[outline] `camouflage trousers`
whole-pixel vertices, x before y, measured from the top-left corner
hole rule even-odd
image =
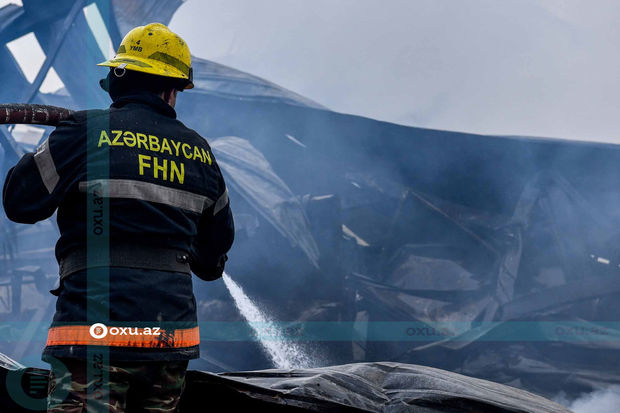
[[[57,413],[61,412],[80,413],[162,412],[175,412],[185,384],[185,377],[188,361],[136,362],[116,362],[112,365],[96,362],[88,362],[84,360],[63,358],[52,362],[48,392],[48,412]]]

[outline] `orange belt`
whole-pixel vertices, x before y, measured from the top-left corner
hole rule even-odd
[[[103,330],[91,331],[91,326],[77,325],[73,326],[65,326],[51,327],[48,332],[47,346],[68,345],[84,345],[153,348],[177,348],[195,346],[200,344],[199,327],[184,329],[166,330],[154,328],[134,328],[107,326],[107,332],[102,338],[95,338],[92,333],[96,336],[101,336]]]

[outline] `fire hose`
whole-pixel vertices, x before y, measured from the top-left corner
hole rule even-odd
[[[0,104],[0,124],[35,124],[55,126],[60,122],[68,118],[72,115],[73,111],[65,108],[47,105],[29,104],[13,104]]]

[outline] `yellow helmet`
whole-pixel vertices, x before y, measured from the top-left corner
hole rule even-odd
[[[184,79],[188,81],[184,89],[190,89],[194,87],[190,51],[184,40],[161,23],[151,23],[144,26],[139,26],[131,30],[123,39],[115,57],[97,65],[137,71],[167,77]]]

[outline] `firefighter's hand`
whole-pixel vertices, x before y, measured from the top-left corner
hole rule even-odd
[[[228,259],[227,255],[225,254],[221,256],[216,264],[208,267],[201,265],[198,261],[192,257],[190,260],[190,267],[193,273],[201,279],[207,281],[213,281],[218,279],[222,277],[225,267],[225,263]]]

